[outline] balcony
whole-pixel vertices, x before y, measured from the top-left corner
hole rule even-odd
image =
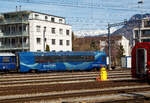
[[[6,19],[0,20],[0,25],[9,24],[13,24],[22,23],[26,23],[27,24],[28,23],[28,19],[27,18],[21,19],[15,18],[17,19]]]
[[[0,32],[0,38],[5,38],[18,37],[25,37],[30,36],[27,34],[29,33],[25,31],[23,32],[15,32],[11,34],[9,33],[4,33]]]
[[[145,20],[144,23],[144,27],[147,28],[149,27],[150,29],[150,21],[149,20]]]
[[[150,37],[150,30],[142,30],[141,37]]]
[[[21,45],[22,44],[19,45],[15,44],[9,45],[8,44],[0,46],[0,51],[9,50],[16,50],[29,49],[29,44],[25,44]]]
[[[4,35],[1,31],[0,33],[0,37]]]

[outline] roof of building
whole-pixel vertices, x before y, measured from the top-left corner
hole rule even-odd
[[[89,37],[79,38],[75,39],[79,41],[82,40],[87,40],[85,41],[95,40],[99,41],[100,40],[104,41],[108,39],[108,37],[106,36],[100,36],[98,37]],[[109,38],[112,40],[118,40],[122,39],[123,36],[121,35],[114,35]]]
[[[35,11],[28,10],[24,10],[22,11],[16,11],[10,12],[0,13],[3,14],[11,14],[24,12],[35,13],[37,13],[50,16],[61,18],[65,19],[65,17],[62,17],[49,14],[45,13],[43,13]]]

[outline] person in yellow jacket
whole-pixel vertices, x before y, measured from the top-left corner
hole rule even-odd
[[[107,80],[107,72],[105,67],[103,67],[100,69],[100,73],[101,75],[100,74],[101,81]]]

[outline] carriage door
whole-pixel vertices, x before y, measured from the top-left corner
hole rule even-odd
[[[144,48],[138,48],[136,52],[136,58],[137,56],[136,61],[136,70],[137,74],[145,74],[146,72],[147,58],[147,50]]]

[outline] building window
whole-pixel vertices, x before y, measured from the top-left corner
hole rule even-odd
[[[37,44],[41,44],[41,38],[36,38]]]
[[[59,34],[63,34],[63,29],[59,29]]]
[[[49,17],[45,16],[45,20],[48,20],[48,18]]]
[[[19,32],[22,32],[22,26],[19,26]]]
[[[55,18],[52,17],[51,20],[51,22],[55,22]]]
[[[46,26],[44,26],[44,30],[43,28],[44,34],[46,31]]]
[[[100,44],[101,46],[105,46],[106,45],[105,41],[101,41]]]
[[[36,26],[36,31],[39,32],[40,32],[41,27],[40,26]]]
[[[11,33],[11,27],[9,25],[8,30],[8,32]],[[1,33],[3,31],[1,30],[0,30]]]
[[[55,35],[55,28],[53,28],[51,30],[53,35],[54,33]]]
[[[39,15],[35,14],[35,19],[39,19]]]
[[[144,27],[150,27],[150,21],[149,20],[147,21],[148,20],[144,21]]]
[[[66,40],[66,45],[69,46],[70,45],[70,41],[68,40]]]
[[[55,45],[56,44],[55,39],[52,39],[52,45]]]
[[[63,45],[63,40],[60,40],[59,45]]]
[[[66,35],[69,35],[69,30],[66,30]]]
[[[59,19],[59,23],[62,23],[62,19]]]
[[[150,37],[150,30],[142,30],[141,33],[142,31],[141,36],[142,37]]]
[[[26,27],[28,26],[24,25],[23,26],[23,31],[26,31]]]

